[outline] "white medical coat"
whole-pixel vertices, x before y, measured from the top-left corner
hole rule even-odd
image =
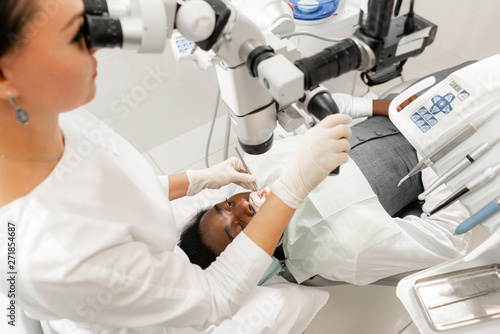
[[[70,319],[80,323],[91,332],[122,333],[111,328],[135,328],[155,325],[178,327],[194,326],[202,329],[231,317],[251,293],[271,261],[271,257],[242,233],[234,241],[213,265],[204,271],[173,253],[177,240],[176,228],[168,195],[168,184],[163,178],[163,187],[148,162],[127,142],[83,109],[61,115],[60,125],[64,135],[66,145],[63,157],[48,178],[27,195],[0,208],[0,217],[3,227],[0,233],[0,259],[3,274],[7,271],[7,222],[15,223],[16,263],[17,280],[16,303],[31,317],[37,319]],[[7,283],[4,278],[0,284],[1,293],[7,291]]]

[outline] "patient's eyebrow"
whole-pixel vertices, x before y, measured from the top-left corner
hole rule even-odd
[[[232,242],[234,238],[231,233],[229,225],[225,225],[224,229],[230,240]]]

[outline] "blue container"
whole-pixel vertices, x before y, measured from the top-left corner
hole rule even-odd
[[[307,20],[305,21],[319,20],[331,16],[337,9],[341,0],[290,0],[289,2],[293,4],[294,8],[293,10],[294,18],[298,20]]]

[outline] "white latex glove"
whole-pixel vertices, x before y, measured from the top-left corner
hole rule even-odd
[[[272,184],[271,191],[276,195],[287,205],[292,208],[297,209],[301,206],[306,196],[320,183],[337,167],[348,160],[348,153],[350,150],[350,145],[348,141],[352,134],[351,130],[346,125],[353,121],[349,115],[336,114],[327,117],[311,129],[307,131],[297,149],[288,163],[280,177]]]
[[[254,182],[258,183],[257,178],[251,169],[250,171],[253,175],[247,174],[241,161],[234,157],[232,157],[210,168],[199,170],[188,170],[186,173],[190,183],[187,192],[187,196],[193,196],[205,189],[218,189],[228,184],[233,183],[245,188],[250,189],[249,183]]]

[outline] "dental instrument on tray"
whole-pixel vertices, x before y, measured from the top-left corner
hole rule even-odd
[[[240,152],[236,146],[235,149],[235,150],[245,169],[248,174],[252,175],[251,171],[250,170],[246,164]],[[253,187],[253,190],[257,192],[260,190],[255,181],[250,183]]]
[[[491,140],[479,146],[470,153],[468,154],[447,171],[431,185],[431,186],[418,196],[418,199],[422,201],[425,200],[426,196],[437,188],[442,184],[449,180],[456,175],[465,169],[482,156],[486,153],[494,146],[500,141],[500,134]]]
[[[463,222],[456,228],[455,233],[457,235],[465,233],[497,212],[500,211],[500,196],[499,196],[487,204],[483,207],[477,212],[469,218]]]
[[[447,207],[453,203],[464,195],[478,189],[496,177],[500,172],[500,164],[495,165],[495,166],[487,168],[485,170],[475,177],[460,189],[441,202],[441,203],[428,214],[430,216],[438,212]]]
[[[500,289],[496,288],[492,288],[490,289],[489,289],[472,294],[452,300],[444,303],[431,306],[428,307],[429,310],[451,305],[461,302],[473,299],[479,297],[498,292]]]
[[[459,144],[464,141],[478,130],[479,127],[490,117],[497,112],[497,108],[494,108],[489,111],[475,119],[474,121],[468,124],[450,139],[425,157],[422,158],[419,162],[398,184],[399,186],[405,181],[412,176],[418,173],[426,168],[431,166],[455,148]]]

